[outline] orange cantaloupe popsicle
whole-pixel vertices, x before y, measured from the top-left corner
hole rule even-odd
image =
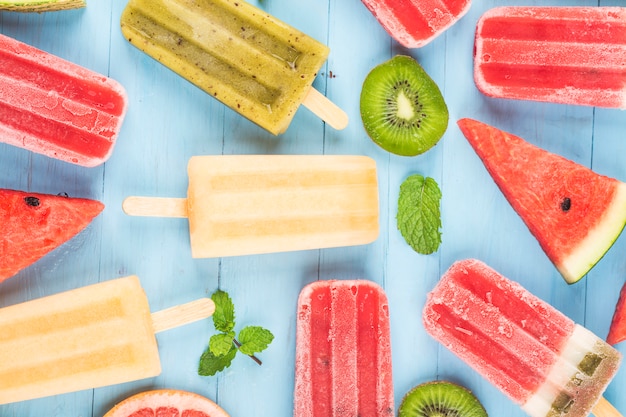
[[[144,216],[187,217],[189,222],[191,249],[193,258],[202,258],[257,254],[366,244],[375,240],[379,232],[379,208],[377,175],[375,160],[365,156],[333,155],[221,155],[191,157],[188,166],[189,185],[187,198],[129,197],[122,203],[126,214]]]
[[[155,333],[211,316],[215,308],[211,299],[205,298],[151,314],[147,298],[137,276],[128,276],[91,285],[6,307],[0,308],[0,404],[4,404],[122,383],[157,376],[162,372]]]

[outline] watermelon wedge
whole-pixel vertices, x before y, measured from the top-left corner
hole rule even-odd
[[[581,279],[605,254],[620,234],[626,223],[626,184],[614,179],[597,174],[588,168],[535,146],[518,137],[472,119],[460,119],[457,124],[508,201],[538,241],[545,253],[568,283],[572,284]]]
[[[14,275],[24,268],[35,262],[51,251],[67,241],[84,229],[104,208],[103,204],[94,200],[74,198],[44,194],[30,193],[6,189],[0,189],[0,245],[0,282]]]
[[[607,343],[614,345],[623,341],[626,340],[626,282],[622,287],[615,309],[608,335],[606,339]]]

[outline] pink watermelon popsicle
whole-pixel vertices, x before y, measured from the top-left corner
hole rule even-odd
[[[362,280],[341,281],[331,280],[314,282],[305,287],[300,294],[297,313],[295,399],[294,417],[339,416],[393,416],[394,409],[388,301],[384,292],[376,283]]]
[[[477,121],[469,119],[460,119],[457,124],[514,210],[519,214],[546,254],[569,284],[577,282],[601,259],[621,233],[626,223],[626,184],[615,179],[600,175],[586,167],[537,147],[518,137]]]
[[[0,34],[0,141],[67,162],[88,167],[98,166],[109,158],[119,133],[127,107],[127,98],[124,88],[116,81],[6,36]]]
[[[0,189],[0,282],[16,274],[24,268],[35,262],[82,231],[104,208],[103,204],[98,201],[88,199],[74,198],[4,189]]]
[[[616,108],[626,108],[626,8],[616,7],[499,7],[487,11],[479,20],[476,30],[474,72],[475,82],[480,92],[492,97]]]
[[[520,406],[532,417],[564,416],[573,417],[585,417],[593,410],[596,416],[605,415],[603,410],[612,406],[601,397],[603,392],[616,373],[621,362],[621,354],[605,342],[514,282],[509,280],[480,261],[469,259],[453,264],[429,295],[422,315],[425,327],[432,336],[458,356]]]
[[[418,48],[427,44],[459,20],[470,8],[471,0],[362,0],[363,4],[368,8],[387,32],[402,45],[408,48]]]

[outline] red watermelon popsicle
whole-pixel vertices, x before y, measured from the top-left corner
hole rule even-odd
[[[100,165],[108,159],[113,150],[127,107],[127,96],[122,86],[116,81],[6,36],[0,34],[0,141],[70,163],[88,167]]]
[[[426,45],[455,23],[468,12],[472,0],[362,0],[363,3],[377,19],[383,27],[394,39],[407,48],[417,48]]]
[[[530,293],[518,284],[506,278],[480,261],[470,259],[454,263],[428,296],[423,315],[424,327],[434,338],[458,356],[516,403],[532,417],[564,416],[571,417],[586,417],[592,410],[596,416],[617,415],[603,412],[612,407],[601,395],[616,373],[621,362],[621,354],[594,334],[575,323],[550,305]]]
[[[103,209],[104,205],[98,201],[92,200],[26,192],[4,189],[0,189],[0,247],[0,282],[11,277],[70,239],[84,229]]]
[[[374,417],[393,416],[394,410],[389,315],[388,302],[384,291],[375,283],[363,280],[349,280],[343,281],[332,280],[314,282],[303,289],[300,294],[297,313],[295,399],[294,417],[339,416],[369,416]]]
[[[474,76],[478,89],[487,96],[502,98],[626,109],[626,8],[616,7],[499,7],[487,11],[480,19],[477,25],[475,39]]]

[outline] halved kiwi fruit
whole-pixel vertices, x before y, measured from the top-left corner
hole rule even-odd
[[[362,120],[366,131],[372,140],[387,151],[404,156],[414,156],[425,152],[434,146],[444,134],[447,128],[449,117],[447,106],[437,85],[416,60],[409,56],[397,55],[392,59],[377,66],[368,74],[363,84],[360,99],[360,108]]]
[[[398,412],[398,417],[488,417],[487,412],[477,398],[467,389],[459,385],[446,381],[433,381],[419,385],[408,392],[403,399]]]

